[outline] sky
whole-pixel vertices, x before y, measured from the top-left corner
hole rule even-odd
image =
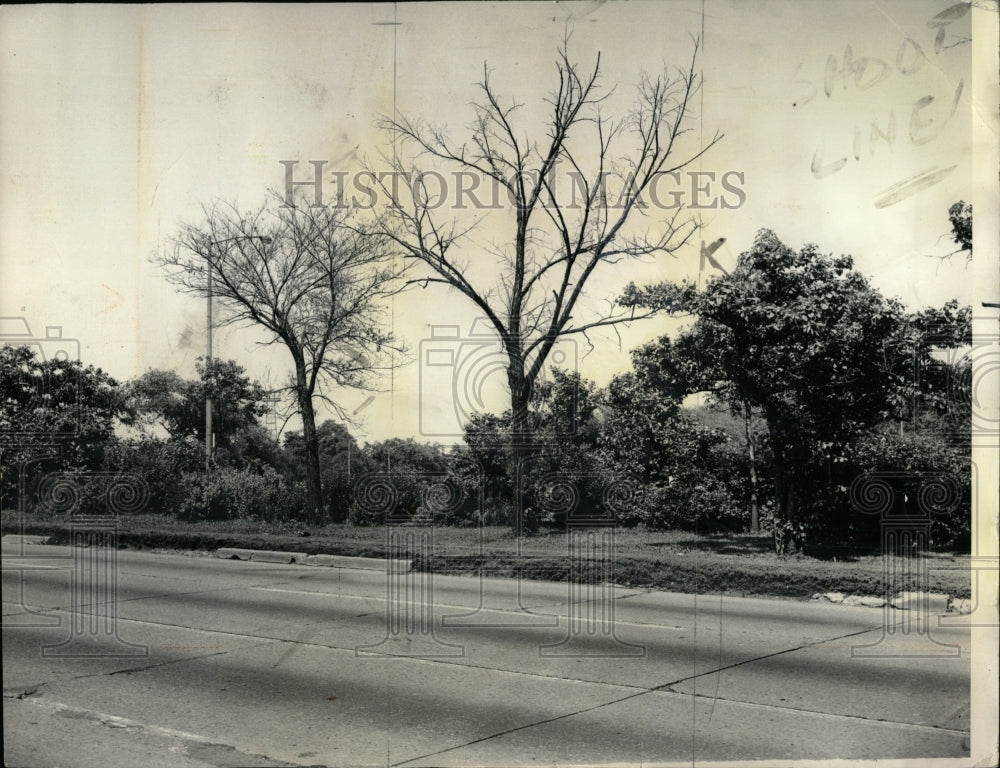
[[[36,338],[62,333],[82,359],[125,381],[151,368],[170,368],[190,377],[206,343],[204,301],[177,294],[151,262],[184,223],[197,223],[203,206],[224,199],[254,209],[271,189],[284,190],[289,160],[296,182],[310,179],[314,162],[323,161],[325,191],[335,191],[332,172],[354,173],[392,149],[391,138],[375,126],[380,115],[422,117],[462,141],[485,64],[499,92],[524,104],[529,127],[554,83],[556,53],[568,32],[571,57],[590,67],[600,51],[608,115],[625,114],[641,73],[689,64],[693,38],[701,39],[697,67],[704,78],[681,149],[692,152],[720,133],[722,138],[670,188],[704,226],[703,239],[727,238],[715,258],[728,269],[761,228],[771,228],[792,248],[815,242],[823,252],[847,253],[880,290],[915,309],[957,298],[970,304],[998,300],[996,216],[996,52],[994,11],[933,0],[896,2],[619,1],[587,2],[151,6],[45,5],[0,8],[0,158],[0,317],[23,318]],[[396,436],[447,442],[454,411],[446,370],[429,371],[422,353],[436,343],[433,326],[458,325],[467,338],[477,316],[459,295],[434,286],[396,298],[391,315],[394,332],[412,349],[412,360],[383,382],[383,392],[335,392],[336,400],[359,421],[353,432],[364,442]],[[679,326],[662,318],[564,347],[563,361],[601,384],[629,367],[629,350]],[[615,265],[587,285],[591,306],[616,295],[628,281],[699,280],[697,242],[654,263]],[[261,347],[258,331],[226,327],[214,331],[214,354],[237,360],[254,377],[275,388],[287,379],[291,360],[282,348]],[[947,208],[958,199],[976,202],[976,260],[953,255]],[[504,243],[505,230],[489,226],[462,247],[484,280],[497,273],[487,246]],[[496,387],[486,386],[483,407],[498,405]]]

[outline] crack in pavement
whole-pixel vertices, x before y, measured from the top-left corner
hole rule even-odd
[[[284,589],[270,586],[264,587],[258,586],[252,588],[258,591],[264,591],[315,597],[334,597],[338,599],[355,600],[384,603],[391,603],[395,600],[380,596],[358,595],[350,595],[317,591]],[[516,609],[502,608],[491,608],[480,606],[475,608],[465,605],[441,603],[433,603],[433,609],[444,609],[459,610],[467,612],[460,614],[445,614],[442,618],[447,618],[453,615],[460,616],[468,615],[469,610],[487,613],[516,614],[520,612]],[[674,624],[624,621],[616,618],[615,625],[678,630],[684,630],[688,627]],[[525,609],[530,610],[552,606],[558,607],[569,604],[565,602],[538,604]],[[477,624],[464,627],[452,625],[452,628],[472,630],[480,628]],[[569,617],[560,614],[538,614],[542,615],[551,615],[565,619]],[[534,628],[545,628],[550,629],[557,625],[548,626],[540,625]],[[588,601],[575,601],[571,604],[582,604]],[[372,614],[358,614],[355,618]],[[493,625],[484,625],[488,628],[497,628]]]
[[[72,681],[93,677],[124,675],[147,671],[153,669],[176,664],[224,655],[232,652],[238,649],[227,649],[222,651],[186,657],[179,659],[171,659],[146,665],[102,673],[80,676],[72,678]],[[268,645],[272,641],[268,641],[248,646],[243,646],[240,650]]]
[[[882,623],[861,630],[784,649],[677,679],[653,687],[639,686],[627,683],[608,683],[571,677],[465,663],[461,660],[418,657],[379,651],[368,651],[374,656],[405,659],[419,663],[448,665],[543,679],[592,684],[605,685],[636,690],[636,695],[663,690],[669,690],[671,686],[701,677],[814,646],[863,634],[879,629]],[[312,642],[304,640],[193,627],[179,624],[118,617],[120,621],[156,627],[167,627],[190,631],[263,641],[246,647],[257,647],[271,643],[285,643],[297,646],[356,653],[356,647]],[[316,626],[328,622],[319,620],[305,625],[299,636],[315,634]],[[173,663],[232,652],[239,649],[230,649],[225,651],[163,662]],[[109,673],[97,673],[81,677],[98,677]],[[287,651],[280,661],[287,659]],[[64,608],[62,612],[73,613]]]
[[[678,684],[745,665],[808,648],[868,633],[882,627],[880,623],[867,628],[816,641],[806,643],[683,677],[652,687],[582,680],[578,678],[505,669],[488,666],[464,664],[460,661],[411,657],[401,654],[383,653],[378,655],[431,664],[448,664],[465,667],[474,666],[479,669],[503,674],[605,686],[634,691],[610,701],[503,730],[465,743],[405,760],[394,764],[399,766],[456,750],[530,728],[558,721],[651,694],[666,694],[717,699],[704,694],[679,692],[672,688]],[[185,630],[262,641],[248,646],[155,663],[133,668],[75,677],[70,680],[139,672],[168,665],[197,660],[270,644],[284,643],[290,646],[274,666],[285,660],[295,648],[304,646],[336,651],[354,653],[354,648],[306,641],[324,621],[314,622],[304,627],[296,639],[292,639],[191,627],[171,623],[119,618],[120,621],[160,627],[168,627]],[[882,723],[887,725],[966,734],[963,730],[823,712],[795,707],[785,707],[724,698],[719,700],[750,706],[793,711],[812,715]],[[36,688],[19,695],[7,698],[21,698],[38,693]],[[205,592],[232,590],[201,590]]]
[[[4,693],[2,698],[11,699],[15,699],[22,700],[37,693],[38,691],[38,686],[33,688],[25,689],[16,694],[10,693]],[[40,683],[39,686],[44,685],[44,683]]]
[[[746,701],[747,700],[715,696],[694,692],[682,692],[669,689],[651,691],[651,693],[667,693],[679,696],[716,700],[743,706],[794,712],[811,715],[818,717],[843,719],[853,721],[864,721],[884,724],[924,731],[953,733],[960,735],[968,735],[970,730],[950,727],[946,725],[929,725],[892,720],[875,717],[865,717],[858,715],[849,715],[833,712],[824,712],[795,706]]]
[[[176,624],[118,617],[118,621],[156,627],[167,627],[189,631],[263,641],[239,648],[229,649],[225,651],[173,660],[164,663],[174,663],[226,653],[230,653],[247,648],[254,648],[269,644],[286,644],[356,654],[356,646],[340,646],[294,639],[199,628]],[[650,689],[625,683],[604,683],[557,675],[552,675],[478,665],[472,665],[446,659],[417,657],[404,654],[394,654],[389,652],[367,651],[370,655],[391,658],[397,658],[425,664],[444,664],[493,672],[552,680],[601,685],[633,689],[646,693]],[[299,634],[313,634],[315,625],[327,623],[323,620],[304,625],[305,629]],[[99,677],[110,673],[95,673],[67,679],[68,681],[92,677]],[[286,653],[279,662],[288,657]]]
[[[401,766],[491,740],[502,736],[565,719],[651,694],[660,693],[669,693],[681,696],[695,696],[672,690],[672,686],[706,675],[715,673],[829,642],[840,640],[867,633],[879,628],[881,624],[871,628],[809,643],[735,663],[709,671],[692,675],[667,683],[644,689],[608,702],[581,708],[576,711],[511,728],[458,745],[402,761],[392,765]],[[869,718],[847,715],[833,715],[804,709],[798,711],[819,716],[828,716],[918,728],[935,728],[932,726],[922,726],[894,721],[875,721]],[[738,702],[751,706],[770,706],[768,705],[756,705],[752,702]],[[936,728],[934,730],[951,730]],[[735,703],[740,700],[731,700]]]

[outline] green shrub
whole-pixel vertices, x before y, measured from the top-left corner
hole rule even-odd
[[[176,514],[185,495],[185,476],[204,466],[204,447],[192,440],[162,440],[149,437],[134,440],[117,440],[108,444],[105,455],[106,467],[112,471],[132,474],[144,482],[149,491],[149,498],[144,512],[158,514]]]
[[[706,533],[744,529],[748,523],[746,511],[718,478],[708,475],[691,473],[672,479],[670,483],[654,483],[645,489],[637,509],[639,517],[645,526],[652,529],[676,529]]]
[[[383,525],[387,523],[421,522],[442,525],[471,525],[476,523],[477,494],[469,490],[461,479],[444,473],[437,474],[415,472],[395,474],[376,473],[360,477],[353,488],[353,499],[347,521],[357,525]]]
[[[287,483],[277,471],[264,465],[258,472],[217,466],[207,473],[189,473],[183,476],[185,491],[178,512],[178,518],[188,521],[211,520],[227,520],[239,518],[252,518],[271,521],[287,520],[301,516],[305,507],[301,488]]]

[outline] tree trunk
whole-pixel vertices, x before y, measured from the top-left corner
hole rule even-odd
[[[534,515],[525,515],[526,510],[522,508],[527,497],[519,485],[523,481],[524,463],[530,452],[531,442],[531,427],[529,415],[529,406],[531,389],[524,374],[524,365],[518,352],[509,352],[508,380],[511,396],[510,474],[514,494],[511,526],[515,537],[521,537],[526,530],[530,531],[535,525]]]
[[[788,552],[790,541],[790,526],[794,512],[794,505],[792,501],[794,490],[792,480],[788,475],[785,460],[786,447],[783,441],[772,432],[771,437],[773,478],[775,490],[775,506],[773,526],[775,552],[780,555]],[[769,418],[769,424],[775,423]]]
[[[759,533],[760,529],[758,497],[758,482],[756,470],[755,447],[755,442],[752,430],[752,410],[749,402],[744,401],[745,424],[749,456],[751,489],[751,533]]]
[[[325,520],[320,472],[319,447],[315,421],[315,413],[307,382],[307,377],[304,362],[296,358],[296,393],[303,426],[303,437],[306,453],[306,500],[309,514],[319,521]]]

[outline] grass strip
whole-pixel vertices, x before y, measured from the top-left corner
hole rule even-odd
[[[720,553],[711,549],[687,548],[700,542],[691,537],[674,537],[669,548],[659,538],[643,543],[626,532],[624,552],[615,559],[612,579],[616,584],[695,594],[722,594],[808,598],[816,593],[835,592],[862,595],[885,594],[884,568],[880,557],[868,557],[842,562],[804,557],[780,557],[776,555]],[[197,530],[197,525],[179,523],[176,531],[128,526],[118,532],[119,547],[138,549],[162,549],[210,552],[224,547],[382,558],[386,553],[385,530],[374,528],[338,530],[338,535],[296,535],[292,533],[274,533]],[[515,555],[512,542],[501,538],[480,550],[470,529],[438,529],[439,551],[431,557],[412,552],[413,568],[440,574],[472,575],[564,581],[571,577],[564,536],[526,540],[522,558]],[[970,572],[959,557],[930,559],[929,583],[922,585],[913,578],[895,581],[892,592],[927,589],[960,598],[970,597]],[[51,544],[68,544],[71,526],[65,522],[15,522],[8,518],[0,524],[2,532],[46,536]],[[582,581],[601,577],[603,565],[596,561],[576,567],[575,573]],[[677,541],[686,545],[677,550]]]

